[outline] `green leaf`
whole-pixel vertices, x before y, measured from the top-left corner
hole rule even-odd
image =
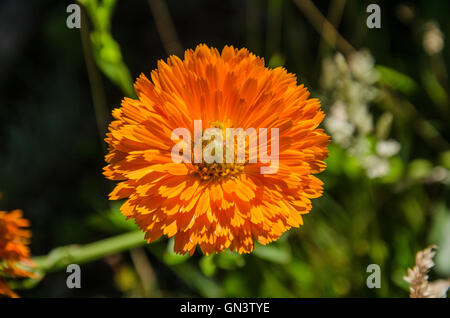
[[[422,76],[422,81],[425,89],[433,103],[444,108],[448,108],[448,101],[447,94],[444,88],[443,88],[434,74],[428,71],[425,71]]]
[[[408,172],[407,174],[409,178],[414,180],[421,179],[428,175],[432,169],[432,165],[430,161],[423,159],[416,159],[411,162],[410,163],[408,167]]]
[[[439,161],[440,165],[441,165],[447,169],[450,169],[450,150],[448,151],[442,152],[439,156]]]
[[[255,244],[254,255],[262,259],[281,264],[288,264],[291,259],[291,253],[288,244],[278,245],[274,244],[265,246],[259,244]]]
[[[163,260],[165,264],[170,265],[175,265],[180,264],[186,262],[189,258],[189,254],[187,253],[184,255],[178,254],[174,252],[174,239],[172,238],[168,240],[168,242],[167,247],[163,255]]]
[[[279,53],[275,53],[270,59],[268,63],[268,67],[271,68],[275,68],[284,66],[285,62],[285,57]]]
[[[388,174],[379,179],[380,182],[385,183],[392,183],[397,181],[403,176],[404,166],[402,161],[399,156],[395,156],[390,158],[389,159],[389,170]]]
[[[216,271],[216,265],[214,262],[214,254],[213,254],[206,256],[206,255],[201,258],[199,262],[199,265],[203,273],[204,274],[209,277],[213,276]]]
[[[120,45],[114,39],[110,31],[110,25],[115,3],[115,0],[102,1],[101,3],[91,0],[83,0],[79,2],[84,5],[91,20],[93,25],[93,29],[90,34],[93,53],[96,63],[102,72],[129,97],[134,97],[133,82],[129,71],[123,60]]]
[[[100,229],[106,232],[115,233],[138,230],[137,224],[131,220],[127,220],[125,216],[120,212],[121,201],[115,201],[111,203],[109,210],[94,214],[88,217],[87,223],[95,228]]]
[[[217,255],[216,260],[216,265],[220,268],[227,270],[234,269],[239,267],[243,267],[246,263],[244,257],[236,252],[232,252],[227,250]]]
[[[398,71],[388,67],[380,65],[378,65],[374,68],[379,72],[380,76],[379,83],[385,85],[406,95],[410,95],[416,92],[418,88],[418,84],[410,77]]]

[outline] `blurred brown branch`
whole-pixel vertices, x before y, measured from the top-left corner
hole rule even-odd
[[[155,295],[155,290],[158,290],[156,280],[156,276],[150,262],[147,257],[143,248],[139,247],[134,249],[130,250],[130,255],[134,266],[140,278],[144,293],[144,297],[154,297],[159,295]]]
[[[175,28],[168,9],[167,5],[164,0],[148,0],[149,4],[156,26],[167,54],[174,54],[182,58],[184,51],[179,39]]]
[[[336,29],[325,17],[317,8],[311,0],[293,0],[296,5],[304,14],[311,24],[327,43],[329,45],[333,48],[335,48],[340,51],[347,56],[355,52],[355,50],[351,44],[344,38],[340,35]]]
[[[328,21],[337,29],[341,21],[346,2],[346,0],[335,0],[331,1],[327,16]]]

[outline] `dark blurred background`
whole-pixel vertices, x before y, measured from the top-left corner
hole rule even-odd
[[[165,239],[141,249],[112,256],[82,266],[83,288],[74,291],[66,288],[64,272],[50,273],[35,288],[18,292],[25,297],[221,296],[302,297],[406,297],[409,288],[402,278],[413,264],[415,253],[432,242],[439,245],[437,265],[432,277],[450,277],[450,203],[449,100],[448,87],[449,51],[447,43],[450,30],[449,1],[376,1],[381,7],[382,29],[369,29],[366,25],[366,6],[373,1],[338,1],[313,1],[317,8],[334,23],[340,34],[358,51],[364,49],[373,57],[377,78],[363,87],[375,87],[378,95],[366,102],[374,128],[368,131],[358,130],[354,121],[351,143],[361,140],[368,141],[371,154],[375,156],[379,140],[394,140],[399,149],[390,155],[376,157],[389,165],[384,174],[370,173],[371,161],[356,154],[347,142],[333,143],[330,147],[329,169],[319,176],[325,183],[325,196],[313,201],[313,208],[301,229],[292,229],[276,243],[245,256],[228,253],[212,257],[197,254],[191,258],[178,258],[167,249]],[[0,5],[0,173],[1,210],[22,209],[31,222],[33,234],[31,249],[33,255],[44,255],[56,247],[71,244],[85,244],[132,229],[134,225],[124,221],[116,204],[108,202],[107,196],[113,185],[102,176],[105,146],[100,122],[107,123],[111,120],[110,111],[119,105],[125,93],[99,67],[101,95],[108,115],[100,118],[94,107],[80,30],[66,28],[66,8],[72,1],[25,1],[1,0]],[[221,49],[225,44],[244,47],[265,58],[267,65],[284,67],[311,89],[313,96],[320,97],[326,113],[337,104],[335,118],[351,122],[352,107],[344,120],[337,112],[348,106],[345,98],[337,97],[334,88],[326,85],[326,76],[337,71],[324,61],[338,66],[337,49],[328,44],[311,22],[311,17],[294,2],[286,0],[183,1],[167,0],[167,7],[182,49],[193,48],[201,42]],[[147,0],[118,0],[110,20],[112,37],[120,46],[123,60],[133,80],[142,72],[148,75],[159,60],[169,56]],[[379,263],[382,270],[382,289],[370,290],[365,285],[367,264]],[[141,267],[147,267],[147,280],[143,279]],[[350,83],[359,82],[354,73],[352,79]]]

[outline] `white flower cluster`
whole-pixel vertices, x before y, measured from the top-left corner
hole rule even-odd
[[[444,47],[444,36],[437,23],[432,21],[426,23],[425,27],[425,31],[423,37],[423,45],[424,49],[428,54],[432,56],[441,53]]]
[[[370,178],[382,177],[389,172],[389,158],[397,154],[400,150],[400,144],[394,140],[386,140],[375,136],[373,117],[369,109],[370,105],[378,98],[379,91],[375,84],[380,76],[374,67],[374,60],[370,53],[364,50],[354,53],[347,61],[342,54],[338,53],[332,58],[328,58],[323,61],[321,83],[328,101],[331,106],[324,123],[327,130],[331,135],[333,141],[348,150],[349,154],[356,157]],[[367,137],[372,134],[377,138],[375,148],[371,147],[370,143]]]
[[[434,166],[428,174],[424,179],[425,184],[426,183],[439,183],[450,184],[450,170],[445,168],[446,167],[438,166]]]

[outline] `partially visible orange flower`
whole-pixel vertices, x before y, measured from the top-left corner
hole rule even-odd
[[[13,210],[12,212],[0,211],[0,294],[10,297],[18,297],[18,295],[11,290],[8,285],[8,279],[17,278],[33,277],[33,275],[28,269],[33,266],[33,264],[30,258],[30,252],[28,246],[31,235],[31,231],[22,229],[29,226],[29,220],[22,218],[22,210]]]
[[[163,235],[174,236],[174,252],[193,254],[198,244],[205,255],[228,249],[247,254],[253,250],[255,240],[264,245],[278,239],[285,231],[303,224],[302,216],[311,210],[311,199],[322,195],[322,182],[313,175],[324,170],[329,138],[319,126],[324,117],[319,100],[309,98],[309,91],[302,85],[297,85],[297,78],[282,68],[269,69],[265,67],[264,60],[243,49],[227,46],[221,51],[200,44],[195,50],[187,50],[183,60],[173,55],[166,61],[158,61],[158,68],[151,73],[151,80],[141,74],[134,87],[139,99],[124,98],[121,107],[113,111],[114,120],[110,125],[106,140],[109,146],[104,174],[108,179],[121,181],[109,196],[113,200],[128,198],[120,210],[129,219],[133,219],[146,234],[147,242],[153,242]],[[171,150],[178,141],[171,140],[172,132],[181,127],[189,130],[195,139],[194,124],[200,119],[204,129],[211,128],[255,129],[266,128],[269,132],[273,128],[279,129],[279,166],[276,174],[261,174],[262,162],[250,163],[248,159],[243,163],[175,163],[171,157]]]

